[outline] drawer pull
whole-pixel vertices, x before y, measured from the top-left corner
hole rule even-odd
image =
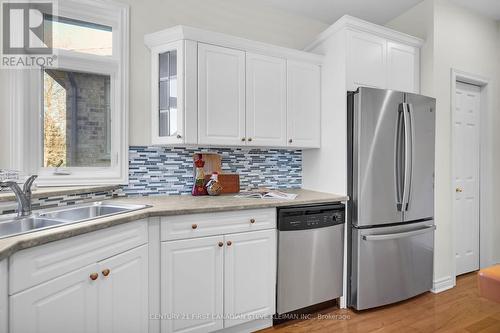
[[[251,220],[250,218],[250,223],[253,224],[257,221],[256,220],[252,218]]]
[[[232,245],[232,241],[227,241],[227,246],[231,246]]]
[[[110,273],[110,269],[104,269],[102,272],[103,276],[107,277]]]
[[[219,242],[218,245],[219,247],[223,247],[224,243],[223,242]]]
[[[191,228],[192,226],[192,229],[197,229],[198,225],[196,224],[192,224]]]
[[[89,274],[91,275],[89,276],[92,281],[95,281],[98,277],[98,273],[91,273],[93,274]]]

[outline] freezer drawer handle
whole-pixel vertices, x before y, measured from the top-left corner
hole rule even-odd
[[[427,233],[436,229],[436,226],[431,226],[407,232],[377,235],[366,235],[362,236],[362,239],[367,241],[388,240],[403,238],[410,237],[422,234]]]

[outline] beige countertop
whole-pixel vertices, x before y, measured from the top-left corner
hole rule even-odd
[[[347,201],[347,196],[324,193],[306,190],[292,190],[286,192],[299,194],[295,200],[236,198],[232,195],[226,195],[215,197],[205,196],[201,197],[185,196],[157,196],[122,198],[113,199],[110,201],[138,204],[145,204],[151,207],[133,212],[77,223],[7,238],[0,239],[0,260],[8,257],[14,253],[21,250],[51,242],[95,231],[117,225],[150,217],[226,211],[265,208],[271,208],[300,205],[327,203]]]

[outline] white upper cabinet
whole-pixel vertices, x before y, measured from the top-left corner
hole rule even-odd
[[[292,61],[287,61],[287,142],[289,147],[320,148],[320,81],[320,67],[316,65]]]
[[[387,44],[387,71],[388,69],[387,77],[388,79],[387,88],[400,91],[418,93],[419,91],[419,81],[420,83],[419,73],[420,53],[418,48],[399,43],[389,41]]]
[[[348,86],[349,90],[354,90],[361,86],[365,86],[377,88],[384,88],[387,82],[386,73],[387,49],[387,40],[383,38],[362,32],[348,31],[348,52],[349,56],[347,57],[348,63]]]
[[[251,53],[247,53],[246,58],[246,127],[247,145],[264,146],[286,146],[286,120],[287,116],[286,99],[287,94],[286,79],[286,59],[259,55]]]
[[[199,43],[198,48],[198,94],[199,142],[204,144],[231,145],[240,145],[245,139],[245,52],[228,48]]]
[[[184,26],[178,26],[144,36],[152,55],[152,143],[162,145],[195,145],[313,148],[319,148],[320,126],[319,114],[320,102],[320,85],[319,72],[323,59],[321,55],[281,47]],[[291,80],[286,78],[291,74],[296,78]]]
[[[197,43],[190,41],[178,41],[153,47],[151,51],[151,105],[152,109],[151,118],[151,143],[156,145],[169,144],[179,144],[184,143],[193,144],[197,142],[196,123],[193,124],[192,114],[196,111],[196,96],[194,92],[196,88],[196,72]],[[185,63],[189,61],[189,67]]]

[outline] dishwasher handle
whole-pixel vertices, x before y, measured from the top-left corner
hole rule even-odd
[[[385,234],[375,235],[366,235],[362,236],[362,239],[366,241],[390,240],[395,239],[411,237],[427,233],[435,230],[436,226],[434,225],[410,231],[398,233]]]

